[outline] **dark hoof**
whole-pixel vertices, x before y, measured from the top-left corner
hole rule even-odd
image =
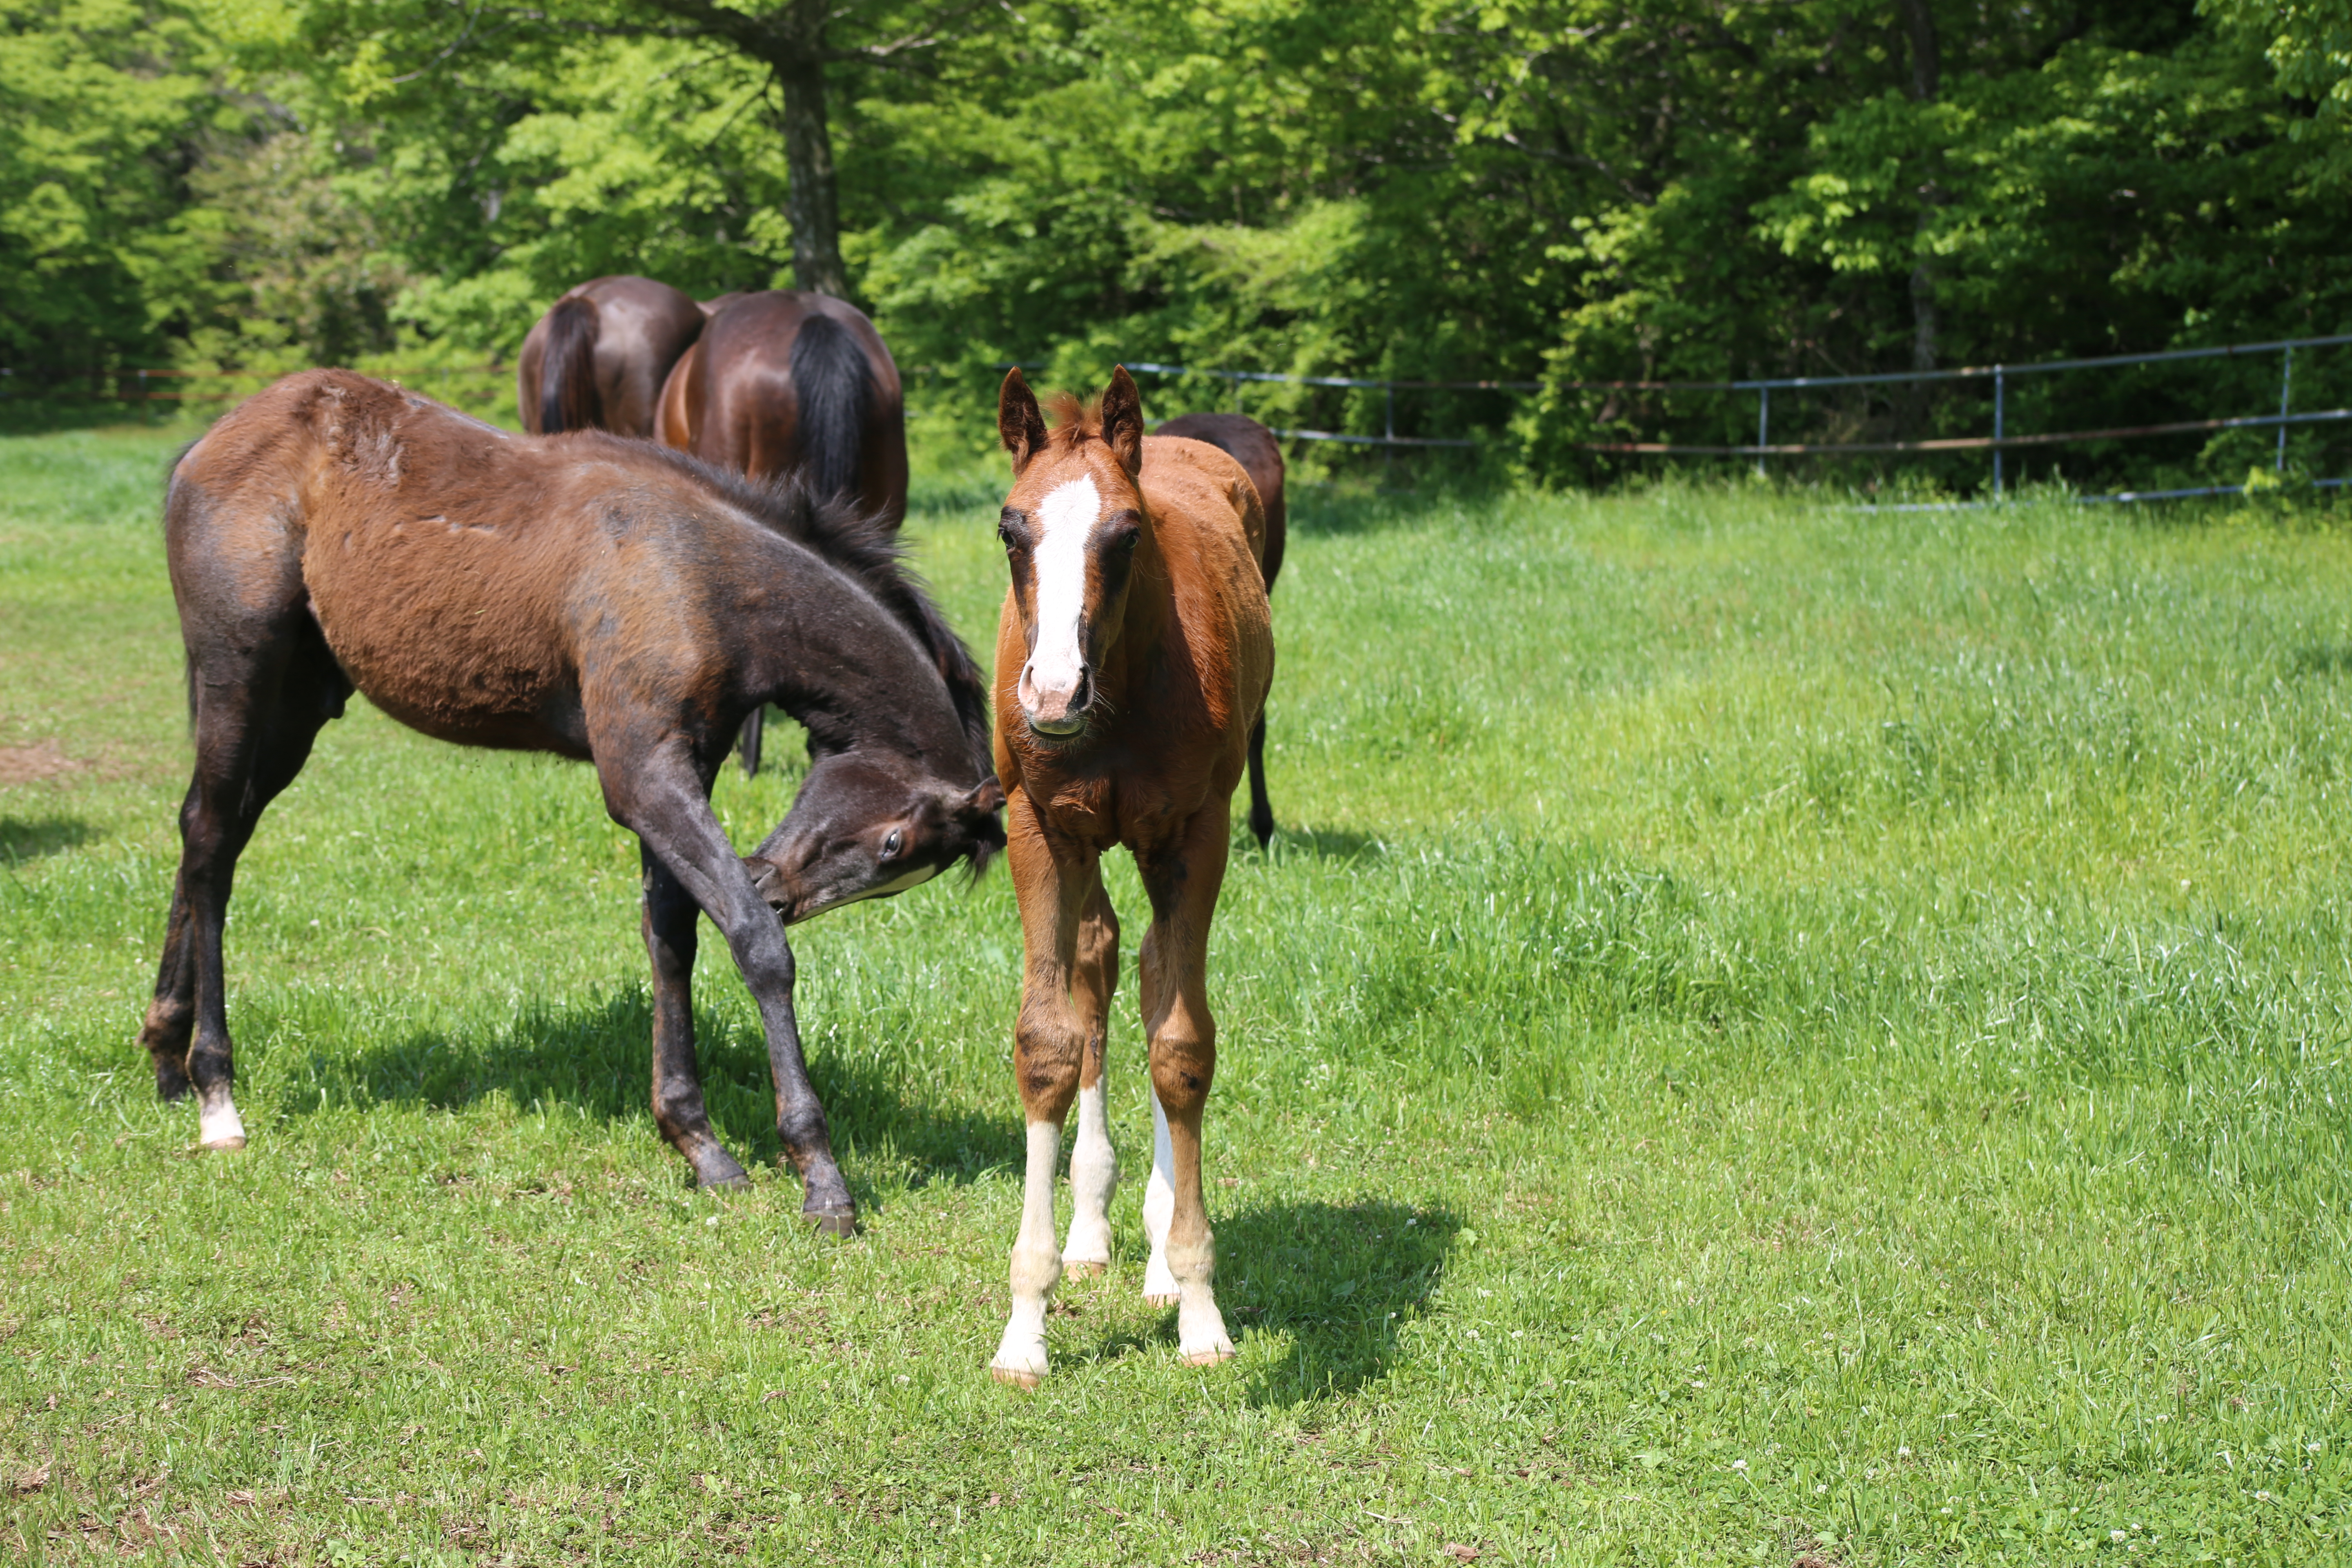
[[[854,1205],[803,1208],[803,1217],[811,1222],[819,1232],[839,1238],[851,1238],[856,1234],[856,1216]]]
[[[1253,812],[1248,825],[1261,850],[1265,850],[1269,847],[1276,825],[1270,812],[1263,814]]]
[[[158,1057],[154,1063],[156,1088],[159,1099],[166,1102],[174,1102],[186,1099],[193,1092],[193,1084],[181,1063]]]
[[[713,1149],[700,1153],[698,1157],[690,1156],[698,1187],[717,1190],[747,1190],[751,1184],[747,1171],[724,1150]]]

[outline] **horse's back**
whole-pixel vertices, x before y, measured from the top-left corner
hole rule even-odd
[[[584,634],[594,626],[619,631],[613,644],[644,662],[692,666],[702,632],[693,600],[657,589],[691,574],[689,557],[718,546],[695,518],[725,506],[654,449],[597,431],[522,439],[399,388],[344,371],[291,376],[239,406],[188,453],[174,472],[167,534],[184,607],[243,599],[261,582],[314,620],[347,676],[379,706],[427,734],[488,744],[552,744],[531,717],[577,702]]]
[[[1263,577],[1270,592],[1278,575],[1286,542],[1286,466],[1278,443],[1270,429],[1259,421],[1240,414],[1206,412],[1181,416],[1160,424],[1155,434],[1160,438],[1183,438],[1205,443],[1224,451],[1243,467],[1258,492],[1263,510],[1263,535],[1258,552]]]

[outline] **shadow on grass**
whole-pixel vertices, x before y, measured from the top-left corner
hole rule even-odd
[[[562,1105],[601,1121],[643,1122],[646,1138],[657,1141],[649,1105],[652,1013],[647,994],[635,988],[569,1007],[533,1005],[504,1029],[468,1039],[425,1032],[345,1057],[313,1056],[310,1066],[320,1097],[306,1105],[298,1095],[290,1112],[387,1104],[455,1110],[499,1095],[515,1106]],[[861,1145],[885,1142],[914,1184],[970,1182],[989,1169],[1020,1163],[1024,1148],[1015,1121],[938,1107],[873,1061],[817,1051],[809,1061],[812,1081],[825,1106],[837,1152],[846,1158]],[[746,1164],[774,1164],[781,1154],[766,1046],[755,1027],[730,1029],[698,1011],[698,1058],[707,1107],[719,1136]],[[879,1208],[883,1195],[862,1186],[852,1174],[853,1194],[868,1212]]]
[[[1254,1405],[1282,1407],[1349,1394],[1383,1377],[1399,1355],[1399,1330],[1421,1316],[1443,1278],[1462,1222],[1450,1211],[1373,1199],[1349,1204],[1287,1200],[1252,1206],[1215,1221],[1221,1301],[1232,1327],[1247,1336],[1279,1334],[1290,1340],[1288,1355],[1253,1376],[1247,1394]]]
[[[34,820],[0,816],[0,864],[43,858],[79,847],[100,837],[97,829],[80,819],[65,816],[44,816]]]
[[[2288,672],[2291,677],[2339,677],[2352,673],[2352,644],[2307,645],[2294,650],[2288,658]]]
[[[1385,844],[1375,836],[1347,829],[1285,826],[1277,821],[1271,847],[1277,856],[1304,856],[1322,859],[1349,860],[1379,858],[1388,853]]]

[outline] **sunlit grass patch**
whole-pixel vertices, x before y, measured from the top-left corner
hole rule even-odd
[[[650,1125],[635,853],[581,767],[436,747],[358,705],[264,823],[241,871],[228,959],[250,1151],[199,1159],[185,1108],[158,1107],[131,1042],[159,942],[186,753],[176,637],[153,512],[163,441],[71,437],[0,443],[0,746],[51,747],[76,766],[0,786],[0,1473],[9,1554],[293,1562],[760,1558],[973,1561],[1462,1561],[1754,1563],[2337,1561],[2352,1552],[2346,1483],[2352,931],[2344,896],[2352,539],[2308,520],[2064,510],[1871,517],[1766,490],[1674,489],[1614,500],[1304,495],[1277,606],[1271,851],[1238,845],[1212,952],[1223,1055],[1208,1129],[1222,1296],[1241,1356],[1211,1373],[1179,1367],[1169,1317],[1138,1300],[1146,1135],[1132,973],[1139,891],[1114,864],[1129,949],[1112,1040],[1113,1130],[1127,1164],[1113,1271],[1061,1293],[1053,1380],[1025,1399],[987,1381],[1021,1186],[1010,1047],[1020,933],[1003,877],[852,907],[795,931],[804,1028],[867,1230],[845,1247],[804,1234],[777,1152],[756,1016],[713,941],[697,994],[714,1121],[761,1172],[748,1194],[696,1194]],[[916,557],[970,638],[985,648],[1003,581],[984,494],[942,488],[913,515]],[[720,783],[718,810],[740,843],[782,814],[799,763]]]

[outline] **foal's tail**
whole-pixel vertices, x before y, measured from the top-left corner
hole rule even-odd
[[[790,349],[790,373],[798,405],[798,436],[802,469],[814,491],[821,497],[857,497],[862,471],[861,440],[873,396],[866,356],[849,328],[830,316],[812,312],[803,320]]]
[[[600,331],[595,304],[582,297],[561,300],[549,313],[541,378],[540,423],[542,435],[596,426],[602,411],[595,384],[593,355]]]

